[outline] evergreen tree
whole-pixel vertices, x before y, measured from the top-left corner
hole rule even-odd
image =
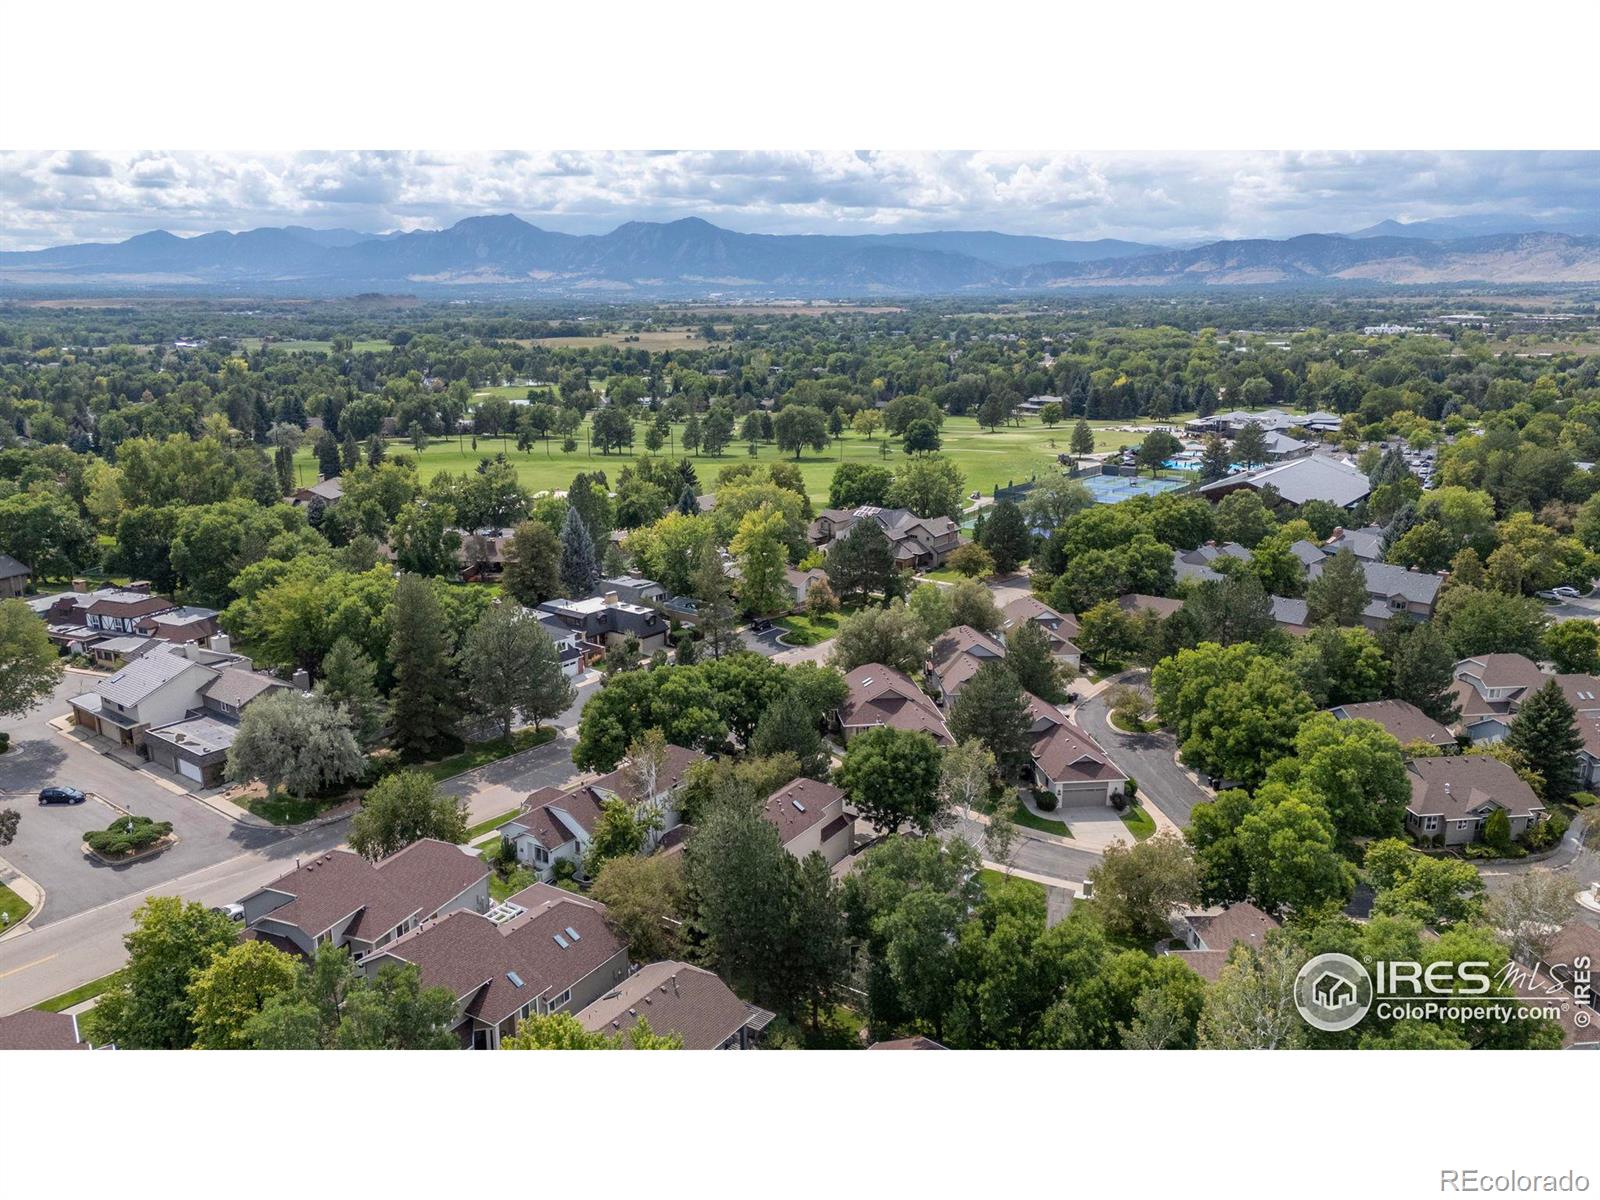
[[[1414,705],[1434,720],[1446,725],[1454,723],[1460,716],[1460,704],[1453,691],[1455,662],[1447,644],[1433,624],[1420,623],[1404,633],[1393,654],[1393,696]]]
[[[1552,678],[1522,703],[1513,721],[1507,740],[1510,747],[1521,754],[1526,765],[1542,778],[1541,799],[1548,804],[1568,802],[1577,789],[1577,754],[1584,744],[1577,727],[1575,712],[1556,679]]]
[[[280,495],[287,495],[293,490],[294,484],[293,453],[287,446],[278,446],[273,457],[277,474]]]
[[[872,593],[893,594],[896,582],[893,549],[881,526],[870,517],[857,520],[842,538],[836,539],[826,553],[824,568],[834,591],[843,601],[853,597],[863,601]]]
[[[325,480],[341,477],[343,467],[338,444],[331,434],[323,431],[316,442],[315,451],[319,466],[319,470]]]
[[[429,581],[416,575],[402,574],[396,583],[391,612],[390,656],[395,682],[391,697],[391,745],[404,757],[413,760],[429,757],[454,742],[460,702],[456,689],[448,630],[442,606]]]
[[[1006,635],[1006,663],[1022,689],[1049,703],[1058,704],[1064,700],[1066,692],[1061,682],[1061,668],[1053,657],[1049,634],[1034,621],[1022,621]]]
[[[1094,435],[1092,429],[1086,420],[1080,418],[1073,430],[1070,446],[1072,454],[1076,456],[1084,456],[1094,453]]]
[[[561,551],[560,579],[568,595],[574,598],[581,598],[590,595],[601,576],[594,545],[584,521],[577,508],[569,506],[560,537]]]
[[[1329,621],[1342,626],[1360,625],[1363,612],[1370,600],[1367,589],[1365,569],[1361,561],[1349,548],[1344,548],[1323,563],[1321,574],[1310,583],[1307,589],[1308,620],[1314,625]]]
[[[486,610],[466,636],[461,655],[461,663],[473,711],[498,723],[503,737],[509,738],[517,714],[533,720],[536,726],[542,719],[558,715],[572,703],[575,692],[561,668],[559,656],[551,639],[535,617],[522,606],[499,603]]]
[[[994,560],[996,572],[1009,575],[1032,551],[1032,540],[1020,508],[1013,500],[1003,500],[995,505],[984,525],[981,544]]]
[[[322,677],[318,690],[332,702],[342,708],[350,719],[352,731],[361,747],[368,748],[376,741],[382,725],[382,701],[375,682],[376,668],[372,660],[348,637],[340,637],[333,644],[321,665]]]
[[[1031,717],[1026,699],[1013,674],[1002,661],[991,660],[987,662],[965,683],[951,708],[949,724],[950,733],[959,743],[975,737],[991,752],[1002,769],[1012,772],[1023,772],[1031,760]]]
[[[1250,419],[1239,431],[1234,440],[1232,451],[1232,458],[1235,463],[1251,468],[1269,461],[1264,430],[1260,423]]]
[[[698,501],[693,488],[686,485],[680,494],[677,503],[677,511],[686,516],[693,516],[698,515],[699,511]]]
[[[719,556],[713,551],[702,555],[695,577],[695,594],[698,602],[697,627],[705,646],[716,659],[739,648],[736,614],[730,595],[728,583]]]
[[[1227,477],[1231,463],[1228,448],[1221,438],[1212,433],[1204,441],[1199,473],[1201,483],[1216,481]]]
[[[817,724],[817,717],[798,687],[789,686],[763,712],[751,740],[749,748],[751,755],[763,758],[785,752],[793,753],[800,761],[802,774],[818,778],[825,777],[828,760]]]
[[[561,584],[562,546],[555,533],[542,521],[530,519],[515,527],[506,555],[502,586],[516,600],[531,607],[560,594]]]

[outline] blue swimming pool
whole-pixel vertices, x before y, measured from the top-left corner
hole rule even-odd
[[[1185,487],[1187,482],[1180,480],[1152,478],[1148,477],[1095,475],[1083,477],[1079,480],[1090,492],[1097,502],[1104,504],[1116,503],[1140,495],[1156,495]]]

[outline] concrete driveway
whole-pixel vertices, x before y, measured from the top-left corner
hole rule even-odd
[[[1077,705],[1075,716],[1080,726],[1103,747],[1116,765],[1137,782],[1139,799],[1158,808],[1179,828],[1187,826],[1194,805],[1211,800],[1211,794],[1198,785],[1175,761],[1176,743],[1173,735],[1165,731],[1135,735],[1121,733],[1110,726],[1106,689]],[[1131,671],[1116,677],[1114,682],[1148,685],[1148,671]]]
[[[1112,844],[1132,845],[1135,840],[1115,810],[1105,805],[1077,805],[1058,808],[1056,814],[1065,820],[1071,831],[1071,838],[1078,848],[1100,855]]]
[[[67,710],[66,699],[96,682],[90,677],[68,673],[50,700],[23,717],[0,721],[0,728],[10,732],[12,749],[0,761],[0,785],[7,803],[23,814],[16,838],[0,857],[43,889],[47,898],[32,924],[44,926],[283,839],[283,831],[238,824],[189,795],[173,790],[148,775],[94,749],[94,739],[58,732],[47,723]],[[120,810],[173,823],[179,843],[156,857],[114,867],[100,864],[80,851],[83,832],[105,827]],[[80,806],[38,806],[37,791],[50,784],[69,785],[105,798],[109,805],[92,800]]]
[[[440,789],[449,794],[465,797],[468,802],[468,825],[476,824],[519,807],[528,794],[542,787],[562,785],[579,774],[571,758],[576,739],[563,735],[549,742],[443,781]]]

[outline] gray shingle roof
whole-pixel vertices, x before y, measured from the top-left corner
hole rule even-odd
[[[181,654],[156,652],[140,657],[106,680],[95,689],[103,698],[124,707],[135,706],[191,668],[199,668],[208,674],[214,674]]]

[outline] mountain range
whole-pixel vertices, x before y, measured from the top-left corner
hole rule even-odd
[[[446,229],[379,235],[291,226],[180,237],[159,229],[116,243],[91,243],[0,254],[0,289],[116,288],[296,292],[324,294],[404,290],[597,297],[790,296],[821,297],[1042,291],[1068,288],[1470,283],[1503,284],[1600,282],[1600,236],[1537,229],[1464,236],[1432,222],[1388,222],[1349,234],[1311,234],[1280,240],[1231,240],[1178,249],[1114,240],[1082,241],[965,231],[844,236],[740,234],[692,217],[666,223],[631,221],[601,236],[549,232],[510,214],[463,219]]]

